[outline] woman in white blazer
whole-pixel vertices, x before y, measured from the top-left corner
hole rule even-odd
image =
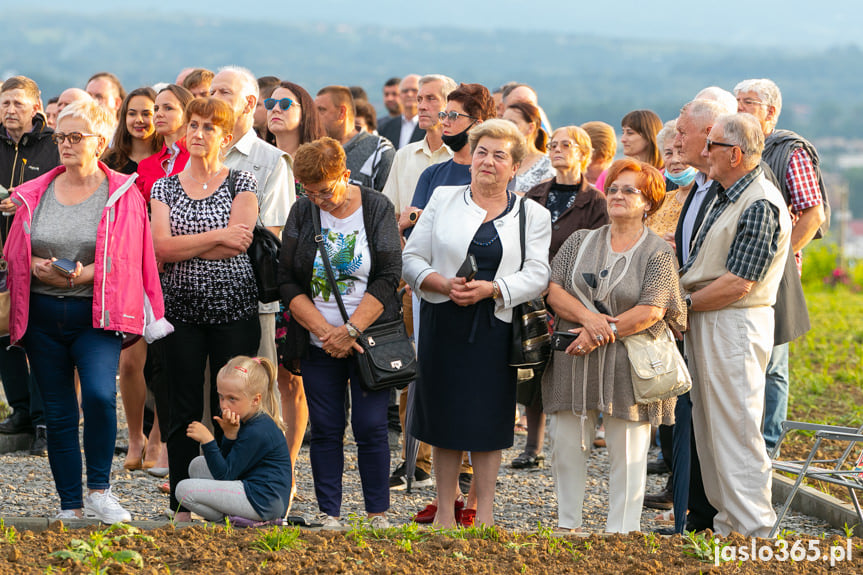
[[[415,406],[411,434],[433,446],[438,501],[454,501],[457,493],[459,466],[464,451],[471,451],[477,496],[476,522],[492,525],[495,484],[503,449],[513,446],[512,418],[516,399],[516,370],[507,364],[511,337],[512,308],[541,294],[547,287],[550,274],[548,255],[551,233],[550,214],[536,202],[524,203],[526,244],[523,267],[519,235],[520,197],[506,189],[526,151],[524,139],[511,122],[491,119],[469,132],[472,156],[470,185],[436,188],[404,249],[403,277],[421,299],[421,320],[423,331],[418,350],[420,377],[416,384]],[[451,528],[456,522],[453,505],[439,505],[434,523]],[[470,255],[475,262],[475,273],[470,271]]]

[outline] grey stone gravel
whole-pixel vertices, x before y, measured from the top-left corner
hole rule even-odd
[[[514,447],[504,452],[497,486],[495,514],[497,523],[508,530],[533,530],[540,524],[556,527],[556,499],[551,471],[547,459],[545,467],[532,470],[514,470],[508,465],[523,449],[525,437],[516,435]],[[0,517],[52,517],[59,509],[59,503],[47,458],[29,456],[26,451],[0,455]],[[156,488],[166,480],[154,478],[142,471],[129,472],[122,468],[124,456],[114,457],[112,476],[113,491],[136,520],[164,519],[169,497]],[[589,461],[587,493],[584,508],[584,526],[587,531],[603,532],[606,520],[608,463],[607,449],[594,449]],[[342,515],[344,519],[351,514],[364,515],[363,499],[356,462],[356,447],[347,434]],[[434,498],[434,487],[407,492],[391,491],[390,521],[395,525],[405,523]],[[292,514],[315,515],[318,511],[315,499],[307,446],[303,446],[296,466],[298,490]],[[783,521],[782,528],[813,536],[843,534],[817,518],[792,513]],[[642,515],[642,530],[647,531],[670,524],[653,521],[659,511],[646,508]],[[126,443],[127,431],[121,403],[118,398],[118,443]],[[648,475],[647,493],[656,493],[664,487],[666,476]],[[398,461],[398,451],[392,451],[392,469]],[[547,442],[545,452],[550,456]]]

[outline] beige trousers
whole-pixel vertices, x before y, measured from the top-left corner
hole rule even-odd
[[[646,422],[633,422],[611,417],[603,415],[610,465],[608,483],[609,501],[606,531],[611,533],[639,531],[646,480],[646,468],[650,437],[650,424]],[[565,529],[581,528],[586,480],[586,467],[594,437],[599,412],[594,410],[586,414],[587,418],[582,426],[581,416],[565,411],[554,412],[550,425],[552,443],[551,462],[558,503],[558,527]],[[584,442],[588,449],[582,450],[582,429],[585,433]]]
[[[766,367],[773,345],[774,318],[772,307],[742,309],[726,309],[708,312],[693,312],[690,316],[690,329],[686,338],[688,363],[693,379],[693,387],[691,393],[694,431],[706,495],[718,512],[714,519],[714,530],[723,537],[734,531],[746,536],[767,537],[776,518],[771,501],[772,471],[761,429],[763,411]]]

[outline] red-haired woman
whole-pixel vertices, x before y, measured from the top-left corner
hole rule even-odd
[[[610,462],[608,532],[639,531],[651,424],[673,423],[674,398],[641,406],[635,402],[627,352],[619,338],[646,331],[658,337],[669,325],[679,330],[686,324],[686,309],[679,286],[675,256],[668,243],[646,227],[643,220],[658,208],[665,194],[664,177],[651,165],[628,158],[614,162],[609,170],[606,191],[610,223],[594,231],[578,230],[565,242],[554,259],[547,300],[557,314],[559,331],[581,326],[576,340],[564,351],[555,351],[543,378],[543,403],[546,413],[554,413],[552,465],[558,494],[558,528],[575,531],[581,527],[587,459],[599,413],[603,414]]]

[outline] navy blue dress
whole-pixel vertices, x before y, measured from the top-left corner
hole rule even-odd
[[[516,369],[507,366],[511,337],[511,324],[502,321],[494,315],[494,300],[486,298],[471,306],[461,307],[450,301],[438,304],[421,301],[421,333],[418,352],[420,377],[416,383],[414,413],[410,432],[420,440],[434,446],[447,449],[479,452],[505,449],[513,446],[513,425],[516,402]],[[468,250],[476,257],[478,270],[475,279],[490,281],[494,279],[502,254],[501,246],[493,220],[479,227]]]

